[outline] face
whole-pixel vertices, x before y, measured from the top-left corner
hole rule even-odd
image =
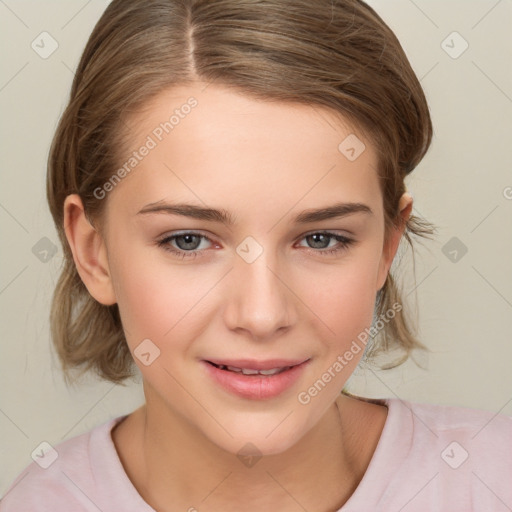
[[[130,349],[143,376],[148,412],[163,423],[177,419],[233,454],[250,441],[263,454],[280,453],[298,442],[318,421],[334,401],[364,353],[361,335],[371,324],[377,290],[383,286],[391,260],[385,252],[383,203],[376,172],[377,158],[370,143],[323,108],[255,100],[218,86],[202,84],[165,91],[131,119],[131,151],[138,151],[137,163],[116,185],[107,186],[105,242],[108,270]],[[354,161],[338,147],[353,132],[367,146]],[[360,205],[344,215],[306,215],[344,203]],[[211,362],[249,370],[278,368],[280,373],[272,376],[242,374],[235,369],[216,368]],[[180,204],[182,214],[173,208]]]

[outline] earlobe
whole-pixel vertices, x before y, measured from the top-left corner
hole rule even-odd
[[[412,211],[413,200],[411,194],[405,192],[400,199],[399,204],[400,215],[402,218],[402,222],[401,226],[393,229],[387,241],[384,245],[378,274],[377,285],[376,291],[379,291],[384,285],[390,269],[408,220]]]
[[[64,226],[66,237],[71,249],[77,270],[89,293],[100,303],[106,305],[111,305],[117,303],[110,273],[105,242],[99,232],[94,228],[86,217],[81,198],[78,194],[71,194],[66,197],[64,204]]]

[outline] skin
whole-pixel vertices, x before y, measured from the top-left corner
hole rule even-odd
[[[157,511],[197,509],[203,511],[334,510],[342,506],[356,489],[372,457],[387,417],[387,408],[339,394],[363,355],[363,349],[306,405],[299,402],[296,395],[312,386],[372,321],[376,292],[383,286],[403,232],[403,224],[385,241],[383,205],[376,172],[377,160],[371,143],[322,107],[256,100],[218,85],[198,84],[166,90],[128,120],[132,150],[138,149],[155,128],[193,95],[199,103],[103,200],[107,201],[103,225],[94,227],[86,218],[79,195],[69,195],[64,204],[66,233],[79,274],[93,297],[102,304],[118,304],[131,353],[148,337],[161,353],[149,366],[134,358],[142,374],[146,403],[116,427],[111,435],[127,474],[142,497]],[[269,359],[273,357],[311,359],[296,385],[277,397],[266,400],[247,399],[230,394],[211,381],[199,360],[211,357]],[[137,214],[144,206],[161,200],[176,201],[229,210],[237,219],[233,225],[166,214]],[[374,214],[362,213],[300,225],[291,223],[292,217],[305,210],[328,206],[340,201],[365,203]],[[198,239],[193,249],[203,251],[201,256],[181,259],[156,244],[159,239],[183,230],[199,232],[211,240]],[[349,161],[337,147],[352,132],[365,142],[366,148],[355,161]],[[334,254],[323,255],[319,252],[340,246],[334,237],[316,241],[306,237],[324,229],[354,239],[355,243]],[[235,251],[248,235],[254,238],[264,251],[250,264]],[[236,453],[250,441],[263,457],[251,468],[242,463]],[[412,197],[406,193],[400,200],[400,214],[405,221],[412,210]],[[187,245],[176,239],[168,244],[178,251]]]

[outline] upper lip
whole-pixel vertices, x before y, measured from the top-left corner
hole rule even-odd
[[[243,369],[265,370],[295,366],[300,364],[310,359],[271,359],[263,361],[260,361],[248,359],[205,359],[205,361],[219,365],[230,366]]]

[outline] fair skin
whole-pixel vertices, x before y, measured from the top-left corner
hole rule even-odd
[[[385,243],[383,203],[376,172],[377,160],[371,143],[325,109],[296,104],[259,101],[216,85],[195,84],[162,92],[130,120],[133,151],[140,147],[152,131],[193,95],[199,104],[107,195],[104,231],[88,223],[79,195],[69,195],[64,204],[66,233],[80,277],[93,297],[104,305],[117,303],[131,353],[147,338],[160,350],[160,356],[147,366],[134,356],[142,374],[146,403],[113,430],[112,437],[124,468],[139,493],[155,510],[246,511],[334,511],[347,501],[365,473],[387,418],[387,408],[339,394],[361,358],[363,349],[306,405],[297,399],[299,393],[311,387],[371,322],[377,292],[384,284],[404,228],[396,228]],[[204,370],[204,359],[229,357],[262,360],[274,358],[310,359],[296,383],[270,400],[236,396],[218,385]],[[161,200],[227,210],[234,216],[234,224],[162,213],[137,213],[147,205]],[[293,222],[302,211],[330,206],[340,202],[357,202],[368,206],[372,213],[357,212],[304,224]],[[337,148],[350,133],[356,133],[367,147],[358,158],[351,162]],[[195,250],[201,254],[182,259],[156,244],[160,239],[184,231],[209,237],[168,241],[166,245],[180,252]],[[264,251],[250,264],[236,249],[250,235]],[[250,441],[263,457],[249,468],[236,454]],[[355,240],[334,254],[320,254],[341,245],[334,237],[310,237],[321,230]],[[399,202],[400,216],[409,218],[413,199],[406,193]]]

